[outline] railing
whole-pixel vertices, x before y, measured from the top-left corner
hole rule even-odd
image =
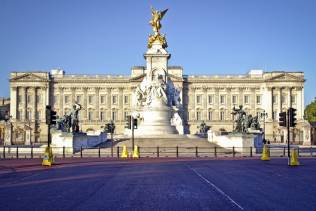
[[[161,158],[165,157],[176,158],[200,158],[207,157],[211,158],[224,157],[232,158],[237,157],[261,157],[262,148],[257,148],[249,147],[245,148],[235,147],[230,148],[214,147],[161,147],[138,147],[140,158]],[[119,158],[122,154],[123,148],[119,146],[112,147],[114,148],[108,147],[80,148],[73,151],[73,148],[61,147],[52,147],[54,157],[59,158],[79,157],[84,158],[102,158],[100,157]],[[15,158],[19,159],[26,158],[42,158],[46,147],[20,146],[0,146],[0,159],[11,159]],[[288,150],[287,146],[269,146],[270,157],[287,157]],[[299,157],[316,157],[316,147],[295,147],[298,151]],[[129,155],[132,155],[132,147],[127,147]]]

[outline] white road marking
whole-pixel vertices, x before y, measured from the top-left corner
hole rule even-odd
[[[191,170],[204,181],[212,187],[222,195],[226,198],[232,203],[237,206],[240,210],[244,210],[245,209],[241,206],[229,196],[227,194],[214,184],[204,177],[194,169],[189,166],[186,166]]]

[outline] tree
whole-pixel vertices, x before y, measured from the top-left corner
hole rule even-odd
[[[306,107],[304,112],[305,116],[305,119],[307,119],[309,123],[310,122],[316,122],[316,97],[315,100],[308,105]]]

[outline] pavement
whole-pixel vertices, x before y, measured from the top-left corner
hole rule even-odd
[[[175,159],[171,158],[127,160],[88,158],[83,159],[73,158],[56,160],[56,165],[49,167],[42,167],[40,159],[22,159],[0,160],[0,210],[135,210],[283,210],[315,210],[316,204],[316,158],[300,158],[302,165],[297,167],[289,167],[285,158],[274,158],[269,161],[262,161],[257,158],[236,158],[214,159],[205,158],[195,159]]]

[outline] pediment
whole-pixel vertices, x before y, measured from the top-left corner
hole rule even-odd
[[[299,77],[293,75],[289,73],[280,73],[280,74],[270,78],[266,79],[266,82],[286,82],[291,81],[300,82],[304,82],[305,80]]]
[[[11,81],[16,81],[14,82],[21,81],[42,81],[40,82],[44,81],[48,81],[47,78],[42,77],[37,75],[33,73],[25,73],[25,74],[18,76],[15,77],[10,80]]]

